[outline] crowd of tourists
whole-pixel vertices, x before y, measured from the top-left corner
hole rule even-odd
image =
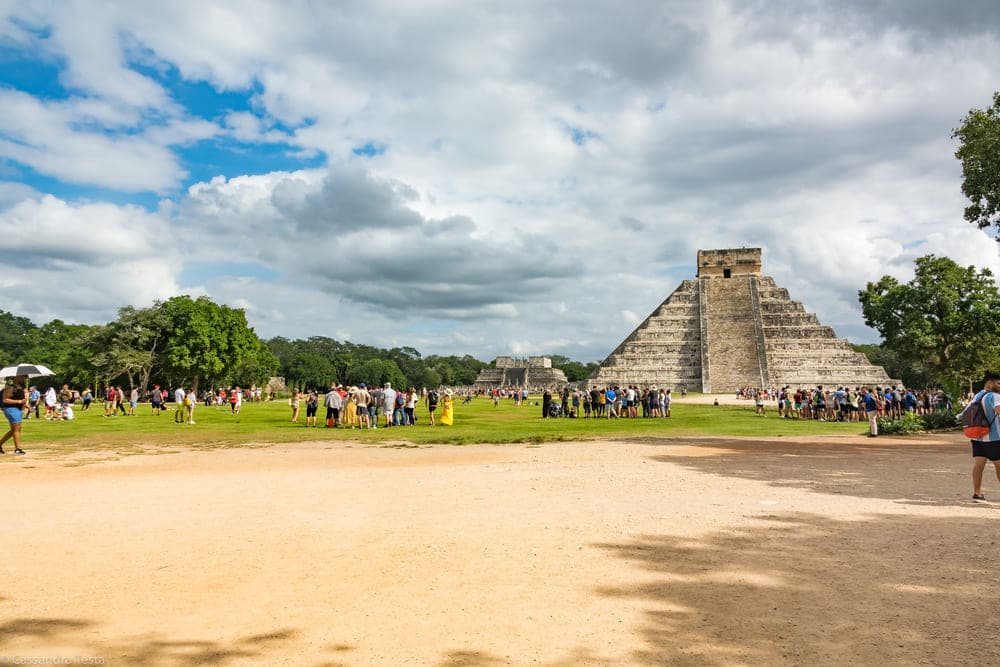
[[[835,389],[825,388],[821,385],[806,389],[787,386],[779,388],[741,388],[736,395],[737,399],[755,401],[757,415],[766,416],[768,402],[777,401],[777,412],[781,418],[847,422],[860,421],[866,417],[865,394],[872,394],[877,418],[899,419],[906,413],[923,415],[938,411],[949,411],[953,409],[952,397],[942,390],[916,390],[894,386],[869,388],[865,387],[854,388],[839,386]]]
[[[622,387],[616,385],[603,387],[594,386],[582,389],[572,389],[567,385],[559,393],[547,389],[543,391],[542,418],[603,418],[607,419],[626,418],[651,418],[670,417],[672,397],[670,389],[659,388],[655,385],[645,388],[633,385]]]
[[[294,388],[288,402],[292,412],[291,421],[297,424],[303,404],[306,410],[305,426],[317,427],[317,415],[321,402],[326,411],[324,426],[330,428],[372,429],[412,426],[418,423],[417,405],[421,403],[427,407],[429,425],[436,425],[435,414],[440,404],[441,412],[438,424],[452,426],[454,418],[453,403],[454,391],[449,388],[440,392],[436,389],[423,389],[419,391],[414,387],[396,390],[387,382],[381,387],[368,387],[366,383],[346,387],[336,383],[332,384],[328,392],[321,396],[314,388],[303,391]]]

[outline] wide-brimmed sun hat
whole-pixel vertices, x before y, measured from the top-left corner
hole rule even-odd
[[[444,393],[446,394],[444,395],[451,396],[453,393],[454,392],[450,389],[446,389]]]

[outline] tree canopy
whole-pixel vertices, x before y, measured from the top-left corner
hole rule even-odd
[[[899,361],[912,367],[925,369],[929,382],[953,385],[964,385],[982,375],[983,371],[997,364],[1000,347],[1000,298],[992,273],[988,269],[978,270],[973,266],[962,267],[949,258],[928,255],[915,260],[915,276],[909,283],[901,284],[888,274],[858,293],[866,324],[878,330],[884,339],[883,346],[893,351]]]
[[[995,226],[1000,238],[1000,91],[994,94],[992,106],[983,110],[971,109],[960,126],[953,131],[952,137],[960,140],[960,145],[955,154],[961,163],[963,175],[962,192],[970,201],[964,212],[965,219],[981,228]]]
[[[168,338],[164,351],[165,366],[176,376],[190,380],[193,390],[197,391],[200,381],[204,379],[214,382],[227,378],[250,357],[258,353],[258,339],[248,324],[243,310],[217,304],[205,297],[194,299],[188,296],[177,296],[162,304],[168,325]]]

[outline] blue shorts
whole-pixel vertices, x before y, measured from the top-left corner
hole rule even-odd
[[[22,408],[18,407],[4,407],[3,410],[5,416],[11,425],[21,424],[23,415]]]

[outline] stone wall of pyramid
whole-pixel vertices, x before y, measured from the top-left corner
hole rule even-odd
[[[872,365],[864,355],[853,351],[847,339],[837,338],[832,328],[821,324],[815,314],[809,313],[770,277],[760,275],[760,249],[699,251],[699,278],[685,281],[602,362],[586,384],[651,385],[711,393],[730,392],[746,386],[880,386],[894,383],[881,367]]]

